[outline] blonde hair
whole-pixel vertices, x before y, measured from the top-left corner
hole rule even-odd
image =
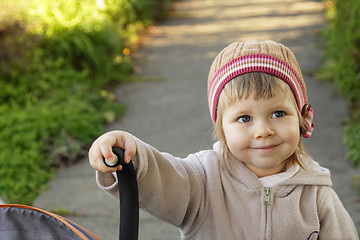
[[[224,110],[230,105],[242,99],[246,99],[253,95],[255,100],[272,98],[275,94],[277,90],[281,90],[285,95],[288,91],[293,96],[292,90],[290,88],[284,81],[277,77],[267,73],[259,72],[252,72],[237,76],[227,83],[220,94],[217,109],[217,120],[215,124],[213,135],[214,139],[219,140],[222,153],[221,156],[224,162],[226,160],[231,167],[230,159],[232,155],[227,145],[222,125],[222,118]],[[303,168],[305,168],[307,162],[310,157],[303,146],[302,139],[300,138],[297,149],[289,159],[288,164],[293,164],[298,163]],[[295,96],[293,99],[299,119],[299,135],[305,131],[306,132],[305,121],[297,106]]]

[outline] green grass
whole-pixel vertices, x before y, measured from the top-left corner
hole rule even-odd
[[[152,23],[154,19],[163,13],[169,7],[169,1],[147,0],[130,1],[124,0],[105,0],[105,8],[99,8],[95,1],[65,0],[52,1],[48,0],[36,1],[10,0],[0,2],[0,44],[2,48],[0,56],[0,196],[9,203],[31,204],[40,192],[46,188],[48,180],[53,177],[58,167],[66,167],[86,156],[88,146],[103,130],[105,123],[110,122],[123,114],[124,106],[116,103],[114,95],[109,89],[115,84],[131,80],[132,67],[131,54],[133,45],[138,39],[139,33]]]

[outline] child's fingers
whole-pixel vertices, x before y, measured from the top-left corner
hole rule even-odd
[[[112,152],[112,144],[114,144],[115,140],[108,136],[103,136],[94,141],[89,151],[89,160],[91,167],[95,169],[96,170],[106,173],[107,172],[112,172],[117,170],[121,170],[121,166],[120,166],[116,168],[110,168],[106,166],[104,162],[104,158],[105,158],[111,163],[115,162],[115,157],[113,153]]]
[[[92,166],[95,170],[105,173],[113,172],[117,171],[121,171],[122,170],[122,166],[120,165],[116,167],[109,167],[105,165],[103,159],[96,161],[94,166]]]
[[[112,164],[113,163],[115,163],[116,159],[116,158],[112,150],[113,145],[105,142],[104,142],[100,144],[100,151],[102,155],[108,162]]]
[[[115,139],[109,139],[111,138],[106,139],[107,141],[105,145],[110,144],[111,142],[112,146],[114,146],[118,147],[124,150],[124,161],[125,163],[129,163],[131,159],[135,156],[136,152],[136,147],[135,140],[133,136],[126,132],[120,131],[112,131],[114,132],[109,132],[115,136],[116,136]]]
[[[135,156],[136,152],[136,147],[135,140],[130,136],[128,136],[126,140],[124,142],[124,161],[125,163],[129,163],[134,156]]]
[[[136,148],[135,139],[129,134],[125,132],[121,131],[113,131],[105,134],[96,139],[92,145],[89,151],[89,159],[91,167],[99,171],[104,172],[111,172],[122,169],[121,165],[115,168],[111,168],[105,165],[103,157],[111,164],[116,162],[116,157],[112,150],[113,147],[118,147],[124,149],[124,162],[129,163],[131,159],[135,156],[136,152]]]
[[[100,146],[94,143],[91,147],[88,154],[90,166],[94,169],[102,172],[106,172],[110,171],[105,168],[106,166],[102,163],[103,161],[103,157],[100,150]]]

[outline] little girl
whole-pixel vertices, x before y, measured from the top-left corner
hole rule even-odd
[[[93,144],[89,152],[90,165],[98,171],[96,177],[99,187],[118,198],[117,181],[111,172],[122,168],[113,169],[106,167],[103,161],[103,156],[110,161],[115,161],[111,148],[115,146],[125,149],[126,162],[132,160],[137,170],[140,208],[178,227],[183,239],[359,239],[354,224],[332,187],[329,171],[310,158],[302,144],[301,136],[308,138],[313,130],[313,110],[307,101],[305,84],[298,64],[293,54],[287,47],[272,41],[234,42],[220,52],[213,62],[208,76],[208,96],[210,112],[214,125],[214,136],[218,141],[211,150],[205,150],[190,155],[183,159],[159,151],[128,133],[120,131],[108,132],[98,138]]]

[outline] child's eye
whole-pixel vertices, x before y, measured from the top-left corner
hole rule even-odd
[[[276,111],[272,114],[272,118],[279,118],[285,116],[285,112],[283,111]]]
[[[246,115],[239,117],[237,121],[239,122],[246,123],[251,121],[251,117],[249,115]]]

